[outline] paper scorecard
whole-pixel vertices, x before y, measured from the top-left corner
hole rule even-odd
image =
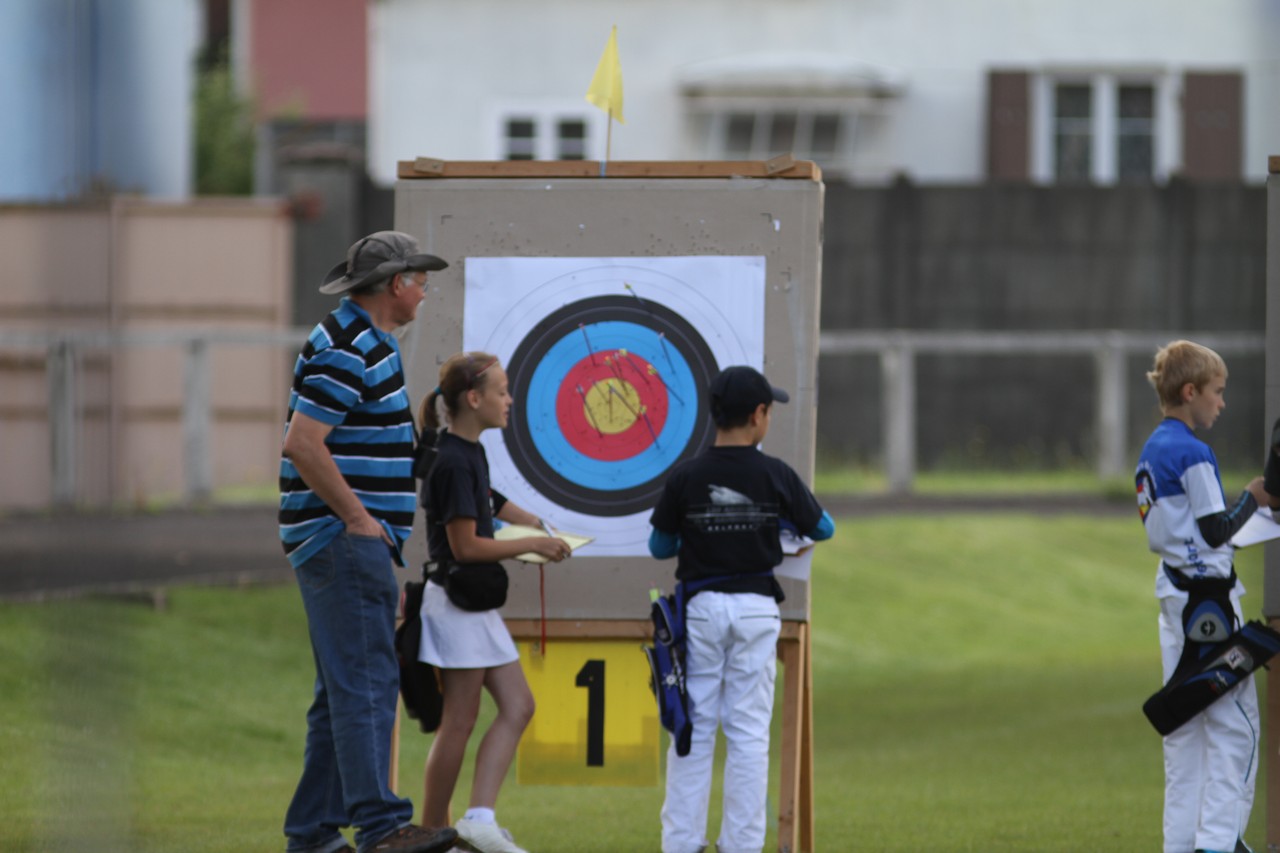
[[[1245,523],[1230,541],[1237,549],[1280,538],[1280,525],[1269,508],[1260,507]]]
[[[494,540],[508,540],[529,537],[545,537],[549,534],[542,528],[524,525],[507,524],[496,530],[494,536]],[[556,530],[553,535],[569,545],[571,552],[593,541],[593,537],[578,535]],[[530,563],[545,563],[550,561],[545,556],[532,552],[526,552],[515,557],[514,559]]]
[[[783,554],[783,560],[775,569],[775,575],[792,578],[806,582],[810,578],[814,540],[800,534],[788,525],[780,529],[779,539]]]

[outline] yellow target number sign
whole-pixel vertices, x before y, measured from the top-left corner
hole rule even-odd
[[[521,784],[602,786],[653,786],[659,783],[660,729],[655,700],[649,686],[650,670],[636,640],[552,640],[544,656],[533,642],[520,643],[521,663],[538,707],[520,742],[517,755],[517,781]]]

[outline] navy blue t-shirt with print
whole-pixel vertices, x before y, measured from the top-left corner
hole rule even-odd
[[[698,456],[676,465],[669,474],[650,521],[655,530],[680,536],[676,576],[679,580],[768,573],[783,560],[779,536],[779,521],[784,518],[802,533],[815,529],[823,517],[823,509],[803,481],[784,461],[767,455],[754,446],[713,446]]]

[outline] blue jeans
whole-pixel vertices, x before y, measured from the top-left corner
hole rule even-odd
[[[284,822],[289,852],[327,853],[346,844],[338,829],[355,825],[357,849],[364,850],[412,819],[412,802],[394,795],[388,787],[391,739],[398,699],[399,673],[393,638],[399,591],[388,546],[381,538],[353,536],[342,533],[295,570],[308,622],[317,675],[313,702],[307,714],[308,728],[303,772]]]

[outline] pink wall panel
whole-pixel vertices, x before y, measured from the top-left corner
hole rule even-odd
[[[293,117],[325,120],[366,118],[367,111],[367,0],[253,0],[250,29],[252,70],[260,117]]]

